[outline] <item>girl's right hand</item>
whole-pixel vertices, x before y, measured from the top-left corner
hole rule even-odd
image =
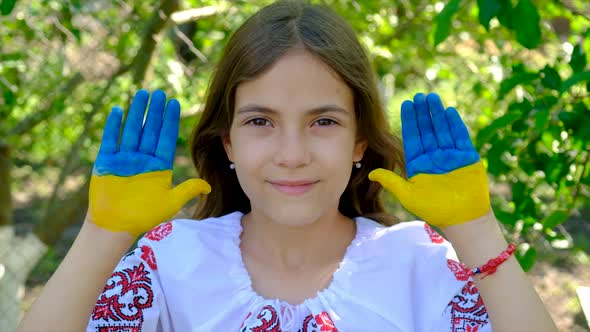
[[[171,98],[166,105],[166,95],[160,90],[155,91],[152,95],[145,125],[142,125],[149,98],[149,92],[140,89],[135,95],[128,113],[119,144],[118,142],[123,113],[122,109],[118,107],[113,108],[106,122],[100,149],[96,159],[90,184],[89,201],[90,220],[101,228],[116,232],[127,232],[136,237],[173,216],[191,199],[200,194],[208,194],[211,190],[210,184],[201,179],[189,179],[173,189],[171,185],[173,163],[178,135],[180,115],[180,106],[177,100]]]

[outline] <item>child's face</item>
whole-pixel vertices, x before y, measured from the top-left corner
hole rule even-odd
[[[352,91],[327,65],[305,51],[297,50],[288,53],[282,57],[267,71],[255,79],[240,84],[237,88],[235,98],[235,115],[230,131],[229,140],[225,139],[224,144],[229,159],[235,163],[238,179],[244,191],[250,200],[253,213],[261,214],[283,224],[302,225],[310,223],[325,215],[334,215],[338,207],[338,202],[350,179],[354,161],[360,160],[367,144],[356,139],[356,124]]]

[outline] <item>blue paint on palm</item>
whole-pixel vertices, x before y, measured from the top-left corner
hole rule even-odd
[[[480,160],[479,156],[472,143],[464,123],[455,108],[450,107],[445,110],[439,96],[433,92],[427,96],[421,93],[414,95],[414,102],[406,100],[402,105],[401,117],[402,121],[402,133],[408,179],[420,173],[433,174],[445,174],[462,167],[468,166]]]
[[[154,171],[170,170],[172,169],[178,135],[180,115],[180,104],[173,98],[166,105],[166,94],[158,89],[152,94],[145,124],[143,124],[144,115],[148,104],[149,94],[146,90],[139,90],[134,97],[125,122],[120,143],[118,141],[123,115],[123,110],[119,107],[114,107],[106,122],[100,149],[94,165],[93,175],[102,175],[131,176]]]

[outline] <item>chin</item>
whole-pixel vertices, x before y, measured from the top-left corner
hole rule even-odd
[[[325,211],[316,207],[308,207],[310,206],[303,207],[295,205],[293,206],[283,206],[282,208],[264,212],[270,220],[282,225],[296,227],[303,227],[312,224],[322,217]]]

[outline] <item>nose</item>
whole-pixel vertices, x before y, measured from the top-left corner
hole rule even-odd
[[[305,134],[300,130],[290,130],[279,135],[274,157],[274,163],[281,167],[293,169],[302,167],[310,163],[311,157],[308,148],[308,140]]]

